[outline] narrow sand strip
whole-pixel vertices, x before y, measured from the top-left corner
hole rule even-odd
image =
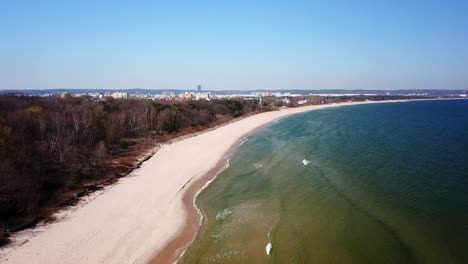
[[[145,263],[150,261],[170,243],[187,229],[187,218],[191,219],[192,225],[199,222],[199,215],[193,209],[188,216],[184,205],[183,198],[191,203],[197,190],[213,177],[220,162],[231,147],[244,135],[272,121],[292,114],[329,107],[369,103],[373,102],[347,103],[331,105],[308,106],[254,115],[193,137],[184,139],[161,147],[155,155],[127,177],[120,179],[118,183],[102,192],[92,195],[88,202],[64,213],[63,219],[55,223],[29,230],[15,236],[11,245],[0,251],[0,263],[41,263],[48,264],[61,263]],[[183,250],[187,245],[186,240],[179,244],[175,243],[168,254],[167,262],[174,258],[170,254],[176,249]],[[189,242],[194,235],[194,230],[187,233]],[[192,193],[185,195],[190,188]]]

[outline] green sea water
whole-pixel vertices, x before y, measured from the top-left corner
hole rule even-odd
[[[468,263],[468,100],[452,100],[378,104],[342,107],[309,112],[286,118],[270,125],[244,142],[230,161],[230,166],[198,197],[196,202],[204,217],[202,228],[194,243],[182,258],[181,263]],[[269,256],[265,253],[268,242],[273,246]]]

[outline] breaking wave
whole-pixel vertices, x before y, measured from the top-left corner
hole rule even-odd
[[[242,140],[239,144],[239,146],[240,146],[245,143],[248,139],[249,138],[246,138]]]
[[[216,216],[216,220],[224,220],[225,218],[231,214],[232,214],[232,212],[229,208],[225,208],[225,209],[218,211],[218,212]]]

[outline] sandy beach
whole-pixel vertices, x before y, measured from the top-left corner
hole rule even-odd
[[[149,263],[171,263],[175,261],[194,237],[201,219],[193,203],[196,193],[219,173],[226,163],[227,155],[239,144],[239,140],[255,130],[277,119],[294,114],[323,108],[376,102],[362,102],[300,107],[257,114],[183,140],[161,146],[157,153],[127,177],[120,179],[118,183],[88,197],[76,207],[58,214],[59,221],[46,225],[42,225],[33,229],[24,231],[14,236],[12,244],[2,249],[0,255],[0,263]]]

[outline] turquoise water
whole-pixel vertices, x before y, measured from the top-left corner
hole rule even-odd
[[[198,197],[197,202],[204,215],[204,222],[199,235],[182,260],[183,263],[468,263],[468,101],[428,101],[363,105],[320,110],[289,117],[269,126],[243,143],[225,171]],[[272,253],[267,256],[265,247],[271,241]],[[303,159],[311,162],[304,166]]]

